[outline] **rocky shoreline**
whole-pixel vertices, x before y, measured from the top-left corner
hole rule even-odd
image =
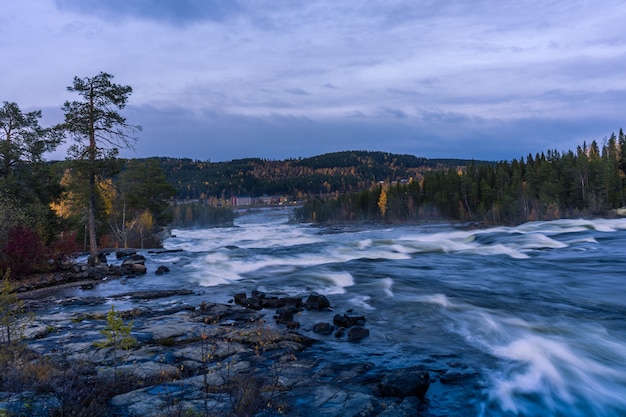
[[[295,320],[301,311],[328,311],[334,308],[325,296],[313,293],[305,297],[277,297],[259,292],[234,294],[231,304],[220,304],[204,301],[197,305],[188,305],[184,298],[194,292],[188,290],[124,293],[107,298],[145,300],[162,298],[173,301],[163,308],[139,307],[119,312],[120,317],[132,324],[132,337],[137,341],[132,348],[121,352],[95,346],[105,338],[101,332],[107,323],[105,313],[66,313],[62,307],[53,313],[37,314],[48,306],[103,305],[107,301],[102,297],[72,297],[59,299],[54,290],[63,286],[94,285],[111,276],[121,278],[147,273],[140,255],[127,254],[120,257],[123,265],[94,267],[74,266],[63,276],[50,279],[58,285],[31,286],[18,293],[35,316],[28,324],[24,336],[28,347],[36,359],[85,368],[87,373],[73,376],[97,389],[107,386],[107,392],[99,393],[107,400],[100,407],[108,414],[122,417],[198,415],[203,416],[403,416],[428,415],[428,390],[432,380],[453,384],[458,379],[475,377],[475,373],[460,366],[447,369],[430,369],[423,364],[411,363],[400,369],[383,369],[367,361],[348,363],[311,353],[311,347],[323,343],[326,338],[342,339],[349,343],[366,343],[369,334],[366,317],[350,311],[335,314],[332,323],[314,322],[303,324],[314,333],[311,338],[300,331],[301,323]],[[20,391],[0,393],[0,409],[18,415],[28,406],[32,415],[67,415],[58,387],[52,386],[45,392]]]

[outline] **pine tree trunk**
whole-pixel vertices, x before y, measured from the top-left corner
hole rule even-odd
[[[95,196],[95,185],[90,191],[89,203],[88,216],[87,223],[88,221],[88,228],[89,240],[90,254],[89,263],[93,266],[99,262],[98,255],[97,241],[96,230],[96,219],[95,213],[96,209]]]
[[[89,203],[88,222],[89,234],[90,256],[90,263],[92,266],[99,263],[98,254],[96,230],[96,195],[97,191],[96,186],[96,175],[95,171],[96,157],[96,146],[94,120],[93,116],[94,108],[94,97],[93,86],[90,92],[90,103],[89,107],[90,111],[89,130],[89,137],[90,141],[89,150]]]

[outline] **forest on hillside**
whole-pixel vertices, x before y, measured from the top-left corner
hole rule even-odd
[[[560,152],[552,150],[509,161],[490,163],[471,162],[465,167],[429,170],[419,179],[403,183],[396,181],[386,181],[355,193],[345,193],[338,196],[311,199],[296,213],[300,221],[329,222],[361,221],[391,223],[450,220],[491,224],[519,224],[527,221],[550,220],[568,217],[593,216],[607,216],[626,205],[626,137],[621,129],[618,135],[612,134],[601,147],[595,140],[590,145],[584,144],[573,151]]]
[[[344,151],[315,156],[310,158],[290,159],[280,161],[252,158],[221,162],[197,161],[189,159],[157,158],[169,183],[176,188],[176,198],[180,200],[227,200],[232,196],[245,196],[280,195],[300,201],[315,195],[322,195],[357,192],[369,188],[372,184],[382,181],[393,182],[420,178],[428,171],[442,169],[464,167],[472,161],[466,160],[455,160],[429,159],[408,155],[391,154],[386,152]]]

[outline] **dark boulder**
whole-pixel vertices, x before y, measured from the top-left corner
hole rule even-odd
[[[141,275],[146,273],[148,271],[147,270],[146,266],[142,263],[134,263],[136,264],[132,264],[131,269],[132,273]]]
[[[414,396],[420,399],[423,399],[430,385],[430,378],[428,370],[422,365],[412,367],[393,370],[386,374],[381,381],[378,386],[381,396],[388,397],[398,397],[403,398],[409,396]]]
[[[167,266],[162,265],[160,266],[159,266],[155,272],[156,275],[162,275],[171,271],[170,270]]]
[[[333,324],[339,327],[348,328],[354,326],[364,326],[366,321],[365,317],[361,315],[353,313],[346,313],[342,315],[336,314],[333,319]]]
[[[242,300],[247,299],[247,294],[244,292],[240,293],[236,293],[234,296],[234,300],[235,304],[241,305],[242,304]]]
[[[280,298],[273,296],[269,296],[262,292],[256,291],[252,291],[251,295],[248,299],[246,293],[238,293],[234,295],[234,301],[236,304],[259,310],[263,308],[272,309],[276,309],[286,307],[291,307],[299,310],[302,304],[302,300],[301,297],[284,297]]]
[[[328,335],[332,334],[334,330],[334,326],[328,323],[322,322],[318,323],[316,323],[313,327],[313,332],[323,335]]]
[[[290,308],[281,308],[277,310],[277,314],[273,317],[275,318],[277,324],[287,324],[293,321],[293,319],[294,311]]]
[[[307,309],[312,310],[322,310],[330,308],[330,303],[327,297],[323,295],[313,292],[308,297],[304,304]]]
[[[343,315],[339,314],[336,314],[333,318],[333,324],[338,327],[343,328],[347,328],[352,326],[351,322]]]
[[[344,316],[352,326],[364,326],[366,321],[365,316],[361,315],[355,313],[349,312],[344,314]]]
[[[368,329],[359,326],[355,326],[355,327],[350,328],[347,333],[349,343],[350,342],[356,343],[359,342],[366,337],[368,337],[370,333]]]

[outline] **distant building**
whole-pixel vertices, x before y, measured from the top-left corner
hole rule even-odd
[[[231,206],[247,206],[252,204],[252,198],[248,196],[231,196],[230,201]]]

